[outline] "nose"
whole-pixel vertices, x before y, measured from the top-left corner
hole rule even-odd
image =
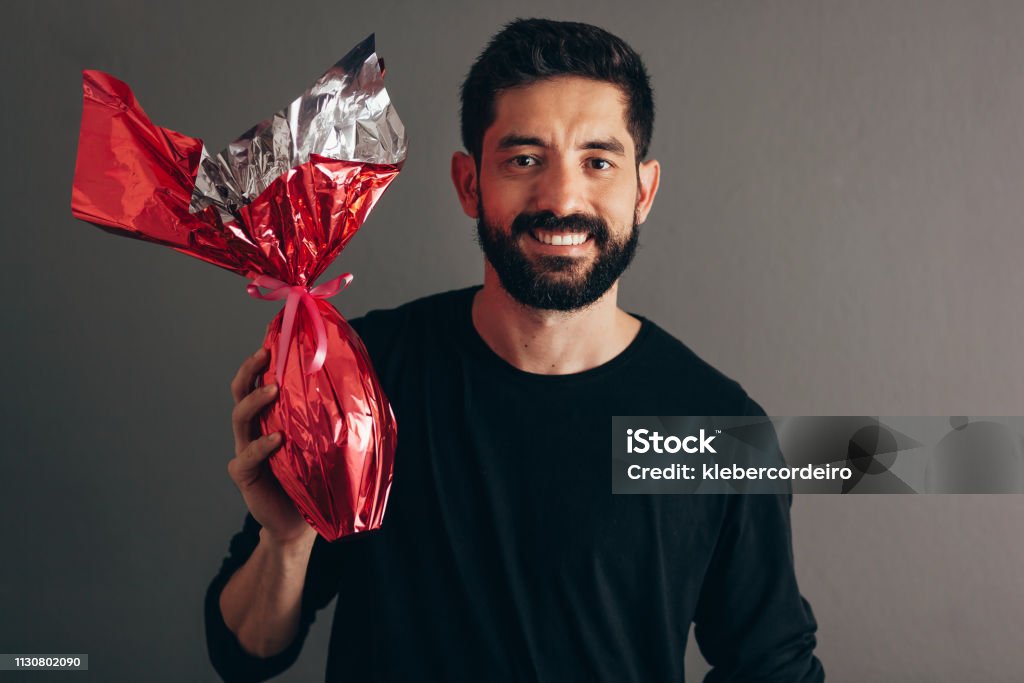
[[[534,210],[538,212],[549,211],[558,217],[562,217],[584,212],[584,195],[585,191],[583,174],[581,170],[567,163],[551,163],[537,179],[534,189]]]

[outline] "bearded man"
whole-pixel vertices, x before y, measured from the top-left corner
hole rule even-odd
[[[394,480],[382,529],[329,545],[306,524],[270,473],[265,459],[281,444],[276,434],[253,437],[254,417],[276,396],[272,390],[249,391],[267,359],[259,354],[244,362],[234,380],[236,453],[228,469],[250,512],[206,598],[206,623],[211,660],[225,681],[263,681],[294,663],[316,611],[338,596],[327,662],[327,681],[682,681],[689,626],[712,669],[708,681],[821,681],[824,673],[813,653],[816,623],[796,584],[792,557],[788,495],[612,495],[608,470],[608,434],[612,415],[763,415],[743,390],[651,321],[617,306],[618,285],[658,191],[660,167],[648,154],[655,110],[648,75],[638,55],[624,41],[592,25],[520,19],[497,33],[473,66],[462,88],[463,152],[454,153],[450,171],[462,208],[474,220],[485,257],[483,285],[431,296],[351,322],[366,344],[400,425]]]

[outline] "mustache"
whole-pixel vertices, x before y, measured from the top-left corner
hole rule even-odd
[[[588,232],[598,245],[605,245],[610,237],[610,231],[606,221],[598,216],[583,214],[574,214],[562,217],[555,216],[550,210],[536,213],[521,213],[513,220],[510,230],[512,237],[517,237],[534,229],[540,229],[558,232]]]

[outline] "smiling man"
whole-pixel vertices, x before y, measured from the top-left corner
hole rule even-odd
[[[307,526],[271,475],[265,460],[281,442],[254,432],[255,416],[276,394],[249,390],[267,358],[258,354],[242,364],[233,383],[236,453],[228,468],[250,511],[206,597],[207,638],[214,667],[228,681],[263,681],[294,663],[316,612],[338,596],[327,666],[327,681],[681,681],[690,624],[712,669],[708,681],[821,681],[824,673],[813,654],[815,619],[796,587],[790,535],[788,496],[612,496],[607,439],[612,415],[754,415],[763,413],[737,383],[721,375],[653,322],[617,307],[618,281],[628,266],[658,190],[659,162],[646,159],[655,115],[648,75],[638,55],[619,38],[587,24],[522,19],[501,30],[475,62],[462,88],[462,134],[466,151],[453,155],[451,175],[464,212],[475,221],[484,256],[484,285],[428,297],[352,321],[368,347],[399,423],[395,480],[381,530],[328,545]]]
[[[526,75],[517,73],[513,84],[504,87],[489,81],[488,63],[482,60],[471,72],[463,90],[463,131],[468,153],[455,153],[452,164],[453,181],[466,214],[477,219],[478,239],[486,256],[484,286],[474,304],[474,321],[480,334],[496,353],[523,370],[545,374],[567,374],[595,367],[619,354],[637,336],[641,321],[616,307],[617,281],[630,263],[638,242],[639,226],[646,218],[659,186],[658,161],[639,162],[640,150],[629,130],[629,113],[621,86],[589,75],[559,75],[520,83]],[[642,70],[633,75],[647,91],[637,94],[637,117],[653,117],[653,102]],[[489,118],[485,133],[476,129]],[[651,119],[642,135],[650,136]],[[481,103],[490,101],[489,109],[481,109]]]
[[[467,215],[477,218],[479,239],[485,253],[488,272],[495,271],[504,289],[513,299],[535,310],[581,311],[607,294],[629,264],[638,242],[639,226],[646,218],[658,187],[658,161],[640,162],[626,123],[622,89],[610,83],[579,76],[561,76],[506,92],[494,102],[493,120],[474,154],[457,153],[453,160],[453,179]]]

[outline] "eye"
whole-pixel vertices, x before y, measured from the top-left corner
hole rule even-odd
[[[509,159],[509,163],[514,167],[519,168],[528,168],[537,165],[538,161],[535,157],[528,155],[518,155]]]
[[[613,164],[606,159],[600,158],[593,158],[588,160],[589,167],[595,170],[607,170],[612,168]]]

